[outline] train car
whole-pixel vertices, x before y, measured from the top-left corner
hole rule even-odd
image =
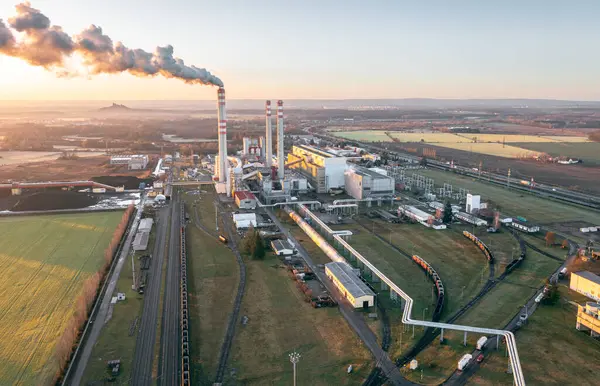
[[[219,239],[222,243],[227,244],[228,242],[227,238],[222,235],[219,235]]]

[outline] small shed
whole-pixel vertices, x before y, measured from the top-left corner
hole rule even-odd
[[[274,240],[271,242],[271,246],[274,252],[277,256],[286,256],[293,255],[294,253],[294,249],[293,247],[288,241],[284,240]]]
[[[256,197],[249,191],[236,191],[234,195],[235,197],[235,202],[237,206],[241,209],[252,209],[252,210],[256,209],[257,203]]]

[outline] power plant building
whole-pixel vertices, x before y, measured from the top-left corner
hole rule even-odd
[[[295,170],[306,176],[310,184],[316,189],[317,193],[328,193],[330,189],[336,189],[343,188],[345,184],[345,178],[344,173],[347,168],[347,157],[339,157],[311,146],[305,145],[296,145],[292,147],[292,153],[288,154],[287,163],[290,168]]]
[[[345,298],[352,304],[354,308],[366,308],[374,306],[375,293],[367,286],[347,263],[343,262],[332,262],[325,264],[325,271],[326,275],[333,283]]]
[[[393,196],[395,183],[394,179],[385,175],[369,169],[361,168],[355,168],[349,169],[344,173],[345,183],[345,191],[351,196],[356,199],[376,198]]]
[[[471,214],[477,213],[481,208],[481,197],[482,196],[478,195],[467,194],[466,203],[466,213]]]

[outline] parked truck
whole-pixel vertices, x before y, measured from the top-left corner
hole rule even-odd
[[[457,367],[458,371],[463,371],[468,365],[472,358],[472,355],[470,354],[466,354],[458,361],[458,365]]]
[[[477,342],[476,346],[477,350],[482,350],[483,347],[486,343],[488,339],[486,336],[481,336]]]

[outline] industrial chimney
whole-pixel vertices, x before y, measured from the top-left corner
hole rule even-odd
[[[278,178],[283,180],[284,176],[284,133],[283,110],[283,101],[279,100],[277,103],[277,148],[278,170]]]
[[[273,147],[272,140],[272,130],[271,107],[271,101],[267,99],[265,108],[266,118],[266,149],[264,150],[265,156],[265,167],[272,167],[272,151]]]
[[[226,122],[227,124],[226,116],[225,95],[225,91],[223,87],[218,88],[218,139],[219,151],[218,158],[216,161],[216,175],[220,183],[221,182],[225,182],[227,177],[227,137]]]

